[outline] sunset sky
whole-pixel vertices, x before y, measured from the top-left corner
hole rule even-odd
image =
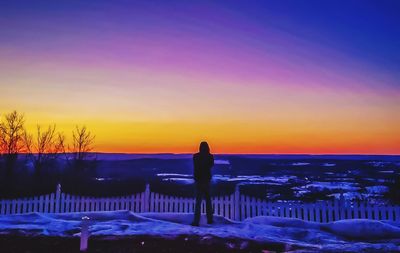
[[[75,125],[86,125],[96,136],[95,150],[103,152],[154,153],[166,152],[183,153],[196,151],[200,140],[207,140],[215,153],[314,153],[400,154],[400,1],[310,1],[199,1],[47,0],[1,0],[0,5],[0,115],[15,110],[25,114],[27,128],[33,130],[36,124],[47,125],[53,123],[71,139],[71,131]]]

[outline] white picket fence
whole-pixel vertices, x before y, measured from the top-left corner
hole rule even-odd
[[[212,197],[213,209],[215,214],[234,220],[243,220],[250,217],[261,216],[268,216],[298,218],[304,220],[324,223],[344,219],[356,219],[358,218],[379,220],[400,221],[400,206],[396,206],[388,205],[384,206],[374,205],[367,202],[353,201],[355,202],[345,201],[343,198],[332,201],[319,201],[315,203],[307,203],[273,202],[240,194],[239,190],[237,187],[233,195],[221,196]],[[150,186],[146,185],[146,191],[128,196],[100,198],[83,196],[75,196],[61,192],[61,186],[58,185],[56,192],[51,194],[27,198],[0,201],[0,215],[5,215],[27,213],[31,212],[50,213],[89,212],[105,211],[128,210],[139,213],[142,212],[157,212],[190,213],[194,212],[195,198],[189,198],[170,196],[150,191]],[[203,214],[205,211],[205,204],[203,200],[201,209]]]

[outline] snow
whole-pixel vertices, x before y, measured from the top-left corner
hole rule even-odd
[[[360,190],[360,186],[359,188],[356,183],[342,182],[320,182],[316,181],[314,182],[301,187],[295,187],[292,189],[299,190],[304,189],[304,188],[308,189],[311,188],[323,190],[323,189],[334,190],[340,190],[355,191]]]
[[[366,191],[371,194],[381,194],[385,193],[389,191],[389,187],[381,185],[377,185],[375,186],[371,186],[365,187]]]
[[[344,220],[338,221],[321,226],[328,231],[341,236],[352,239],[370,240],[389,239],[400,239],[400,228],[380,221],[360,219],[354,219],[352,220]]]
[[[172,238],[183,235],[195,235],[203,237],[212,236],[229,239],[234,238],[246,240],[251,240],[263,243],[283,243],[312,250],[316,252],[325,251],[341,252],[346,251],[366,251],[370,250],[387,251],[396,251],[400,249],[400,224],[369,220],[358,219],[352,220],[345,220],[322,224],[323,223],[308,222],[297,219],[287,218],[267,217],[263,216],[250,218],[242,222],[237,222],[215,215],[215,223],[211,225],[206,224],[206,218],[202,215],[199,227],[189,226],[194,214],[172,213],[143,213],[139,214],[126,211],[114,211],[112,212],[53,214],[42,214],[36,213],[0,216],[0,234],[8,234],[28,236],[62,236],[67,237],[80,236],[81,224],[81,218],[85,216],[90,217],[89,229],[91,236],[128,236],[137,235],[160,236],[168,238]]]
[[[327,167],[332,167],[337,165],[334,163],[325,163],[323,164],[322,165],[322,166]]]
[[[213,175],[213,180],[221,181],[236,182],[240,182],[244,183],[246,182],[250,183],[259,182],[268,182],[281,183],[287,183],[290,179],[294,179],[297,177],[295,176],[281,176],[277,177],[271,176],[249,175],[241,175],[234,177],[229,176],[225,175]]]
[[[366,194],[362,194],[358,192],[345,192],[343,193],[333,193],[328,195],[329,197],[333,197],[337,199],[339,199],[341,198],[341,194],[343,194],[344,199],[348,200],[357,199],[362,199],[363,197],[367,197],[371,195]]]
[[[366,164],[370,164],[375,167],[383,167],[388,164],[391,164],[391,162],[377,161],[372,161],[374,162],[369,162]]]

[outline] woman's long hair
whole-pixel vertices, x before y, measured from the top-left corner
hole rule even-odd
[[[204,141],[200,143],[199,152],[202,154],[210,154],[210,150],[209,146],[207,142]]]

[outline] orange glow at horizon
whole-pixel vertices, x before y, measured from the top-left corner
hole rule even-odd
[[[256,125],[250,125],[246,122],[239,122],[213,123],[205,124],[201,122],[109,122],[103,120],[83,121],[76,120],[66,123],[57,122],[57,129],[65,134],[69,143],[74,124],[87,126],[96,136],[94,151],[112,153],[192,153],[197,151],[199,142],[204,140],[208,141],[213,153],[228,154],[316,154],[399,154],[399,144],[400,138],[392,138],[397,130],[393,129],[393,134],[378,128],[371,131],[371,128],[358,130],[351,127],[344,127],[340,129],[319,127],[318,124],[313,127],[293,122],[293,126],[267,123]],[[26,113],[28,130],[34,131],[36,125]],[[48,120],[49,125],[53,121]]]

